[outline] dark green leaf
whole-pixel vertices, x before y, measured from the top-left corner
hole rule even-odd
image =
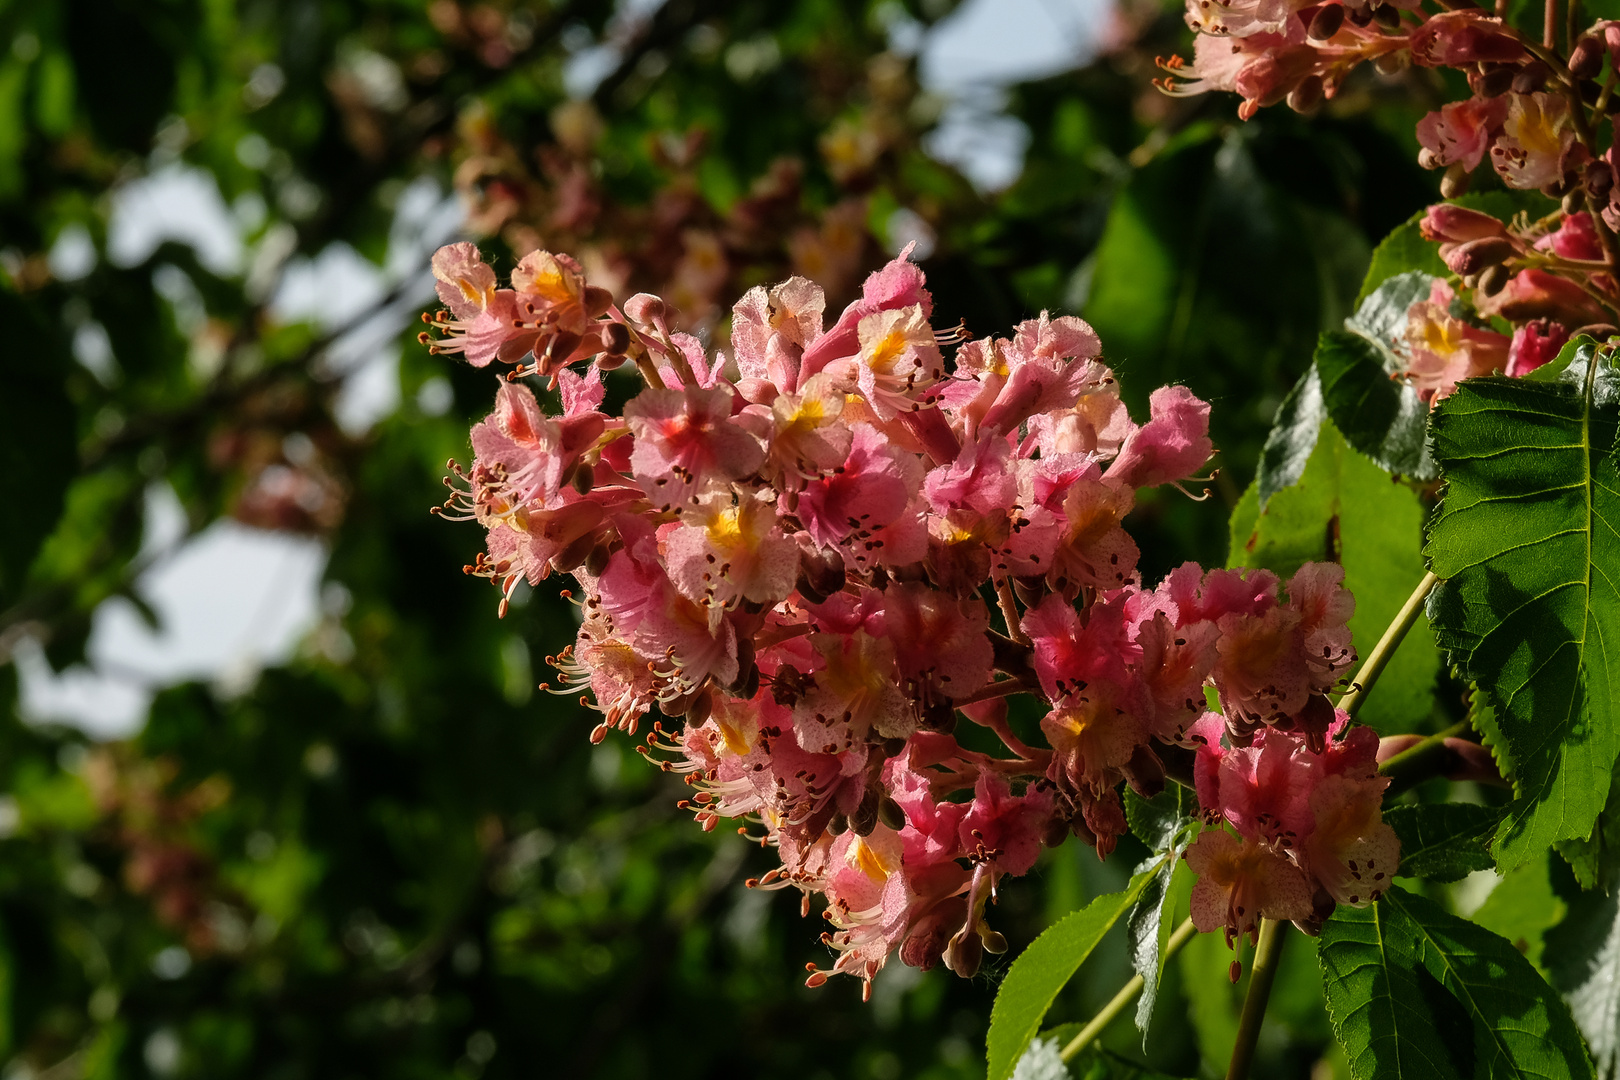
[[[1426,481],[1436,476],[1436,467],[1426,445],[1426,426],[1429,408],[1411,387],[1394,380],[1386,354],[1360,335],[1349,331],[1328,331],[1321,336],[1315,354],[1326,410],[1352,445],[1389,471]]]
[[[1124,891],[1098,897],[1084,908],[1070,914],[1039,936],[1011,965],[994,1001],[987,1041],[988,1075],[991,1080],[1008,1078],[1054,1000],[1103,937],[1136,902],[1153,879],[1158,868],[1156,864],[1150,869],[1136,874]]]
[[[1593,1076],[1591,1064],[1567,1008],[1525,958],[1507,941],[1395,886],[1376,904],[1360,909],[1341,906],[1324,925],[1318,947],[1330,1015],[1357,1080],[1414,1077],[1437,1080],[1477,1074],[1487,1076],[1562,1078]]]
[[[1321,424],[1326,415],[1319,375],[1314,367],[1304,374],[1280,406],[1262,451],[1258,476],[1258,507],[1264,511],[1275,493],[1298,483],[1316,445]]]
[[[32,560],[61,515],[65,491],[76,463],[75,416],[65,390],[60,348],[53,348],[54,336],[48,323],[33,305],[0,287],[0,323],[34,342],[35,348],[8,348],[0,358],[0,378],[6,386],[0,397],[0,504],[8,508],[0,517],[0,597],[16,598]]]
[[[1518,795],[1496,836],[1495,853],[1504,870],[1521,864],[1558,842],[1589,836],[1605,802],[1620,743],[1620,660],[1611,630],[1620,623],[1620,475],[1607,455],[1616,438],[1616,408],[1592,405],[1578,387],[1498,378],[1468,380],[1438,408],[1434,422],[1436,455],[1448,485],[1431,527],[1427,553],[1443,582],[1430,597],[1429,614],[1439,640],[1467,676],[1489,690],[1496,714],[1481,730]]]
[[[1175,845],[1179,834],[1194,821],[1198,813],[1197,799],[1192,790],[1180,784],[1170,783],[1153,799],[1144,799],[1128,788],[1125,793],[1124,806],[1127,822],[1131,831],[1152,853],[1163,853]]]
[[[1401,843],[1400,872],[1402,876],[1415,877],[1441,882],[1455,881],[1475,871],[1491,869],[1493,864],[1488,848],[1490,838],[1502,815],[1498,809],[1470,804],[1447,803],[1398,806],[1385,810],[1384,819],[1395,831]]]
[[[1147,1049],[1147,1037],[1162,981],[1168,943],[1189,904],[1194,876],[1177,853],[1154,877],[1127,919],[1127,935],[1133,968],[1143,979],[1143,988],[1137,1000],[1135,1022],[1143,1037],[1143,1047]]]

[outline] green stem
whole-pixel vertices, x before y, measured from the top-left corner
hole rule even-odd
[[[1439,579],[1430,571],[1423,578],[1384,633],[1359,670],[1350,690],[1340,698],[1337,707],[1353,718],[1405,636],[1415,622],[1426,598]]]
[[[1097,1037],[1136,997],[1143,990],[1144,982],[1143,977],[1139,974],[1132,977],[1113,998],[1059,1053],[1063,1062],[1069,1062]],[[1195,928],[1189,917],[1179,925],[1166,944],[1163,955],[1165,961],[1173,956],[1195,934]]]
[[[1272,919],[1262,919],[1256,951],[1252,964],[1250,980],[1239,1023],[1237,1038],[1225,1080],[1246,1080],[1251,1064],[1276,972],[1287,925]]]
[[[1429,777],[1435,773],[1439,759],[1446,753],[1445,740],[1460,737],[1469,730],[1469,721],[1462,720],[1438,733],[1429,736],[1400,753],[1393,756],[1379,766],[1379,774],[1390,778],[1391,784],[1387,794],[1395,794]]]

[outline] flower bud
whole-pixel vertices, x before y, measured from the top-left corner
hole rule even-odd
[[[977,973],[982,962],[984,949],[982,940],[977,932],[971,929],[965,929],[956,934],[944,950],[943,961],[948,968],[960,977],[970,978]]]
[[[1341,27],[1344,21],[1345,9],[1340,3],[1330,3],[1320,8],[1312,18],[1306,31],[1309,38],[1314,41],[1325,41],[1331,38]]]
[[[1498,265],[1514,254],[1516,249],[1511,241],[1504,237],[1486,237],[1456,245],[1446,245],[1442,250],[1442,257],[1452,272],[1465,276],[1479,274],[1489,267]]]
[[[1358,27],[1366,27],[1372,22],[1372,15],[1370,9],[1364,7],[1348,9],[1346,16],[1351,23]]]
[[[1607,162],[1600,160],[1589,163],[1585,171],[1584,182],[1586,192],[1599,204],[1607,202],[1614,185],[1614,173]]]
[[[593,319],[597,318],[606,313],[613,304],[613,295],[608,290],[600,287],[587,285],[584,291],[583,305],[587,316]]]
[[[1373,61],[1374,68],[1381,74],[1388,76],[1396,75],[1405,70],[1410,65],[1410,55],[1403,51],[1382,54]]]
[[[664,301],[658,296],[647,293],[638,293],[627,300],[623,309],[627,317],[635,322],[645,324],[654,324],[666,317],[667,310]]]
[[[897,831],[903,828],[907,822],[903,811],[899,804],[885,794],[880,801],[878,809],[878,820],[889,829]]]
[[[1469,79],[1470,85],[1479,96],[1487,98],[1497,97],[1507,92],[1513,87],[1518,75],[1516,69],[1508,65],[1496,65],[1483,74],[1470,75]]]
[[[1521,68],[1514,76],[1511,85],[1512,92],[1523,94],[1533,93],[1542,89],[1550,74],[1550,70],[1546,64],[1539,60],[1533,60]]]
[[[1499,264],[1488,268],[1481,273],[1478,288],[1480,292],[1487,296],[1492,296],[1500,292],[1507,282],[1510,276],[1504,267]]]
[[[1578,79],[1591,79],[1601,71],[1604,57],[1605,41],[1594,34],[1587,34],[1579,39],[1571,52],[1568,62],[1568,67],[1572,75]]]
[[[1379,4],[1372,7],[1371,12],[1373,19],[1378,25],[1387,30],[1394,30],[1400,27],[1400,14],[1398,9],[1389,4]]]
[[[1470,185],[1471,179],[1471,172],[1463,162],[1456,162],[1447,168],[1441,179],[1440,190],[1443,197],[1449,199],[1454,199],[1466,193]]]
[[[598,369],[605,372],[617,369],[627,362],[628,356],[621,354],[603,353],[596,358],[595,364]]]
[[[1584,185],[1572,186],[1562,197],[1562,209],[1566,215],[1572,215],[1583,211],[1586,205]]]
[[[624,324],[617,322],[603,323],[599,332],[603,351],[609,354],[622,355],[626,353],[629,345],[630,337],[629,329]]]
[[[1323,100],[1323,81],[1319,76],[1309,75],[1287,95],[1286,101],[1290,108],[1299,113],[1308,113],[1314,110]]]
[[[1419,225],[1423,238],[1432,242],[1444,242],[1461,243],[1487,237],[1505,237],[1507,233],[1505,226],[1496,218],[1483,212],[1447,203],[1430,205]]]
[[[875,788],[867,788],[856,810],[850,817],[850,826],[856,834],[863,837],[871,835],[876,827],[881,796]]]

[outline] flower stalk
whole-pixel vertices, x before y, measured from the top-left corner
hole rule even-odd
[[[1095,1040],[1141,992],[1145,984],[1142,976],[1138,974],[1132,977],[1100,1011],[1060,1050],[1060,1057],[1066,1063],[1070,1061]],[[1189,917],[1178,926],[1165,946],[1163,955],[1166,960],[1175,955],[1196,932],[1193,922]]]
[[[1276,920],[1264,919],[1261,924],[1248,988],[1240,1018],[1237,1038],[1225,1080],[1246,1080],[1251,1067],[1256,1045],[1279,962],[1287,924]]]
[[[1440,579],[1430,571],[1423,578],[1397,614],[1366,659],[1347,693],[1340,698],[1337,707],[1353,719],[1404,638],[1416,621],[1426,599]]]

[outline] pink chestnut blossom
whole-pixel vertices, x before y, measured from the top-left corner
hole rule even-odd
[[[1043,313],[1004,337],[963,343],[961,330],[935,333],[923,274],[903,256],[868,278],[861,297],[826,331],[821,289],[802,278],[752,290],[733,308],[734,365],[679,329],[662,299],[642,293],[616,309],[564,255],[531,254],[504,291],[470,245],[452,245],[434,260],[443,298],[441,351],[465,351],[471,363],[538,357],[514,376],[547,383],[563,401],[552,416],[524,381],[501,382],[492,414],[472,430],[473,461],[445,510],[486,528],[486,550],[470,570],[511,589],[559,570],[577,579],[582,622],[574,644],[555,660],[564,693],[583,689],[601,717],[590,737],[651,725],[645,752],[694,789],[682,804],[706,830],[729,818],[746,821],[781,864],[749,884],[825,897],[831,966],[810,969],[812,986],[845,972],[868,983],[889,959],[971,975],[1006,942],[991,925],[997,890],[1035,866],[1042,847],[1077,834],[1106,856],[1126,830],[1121,784],[1150,795],[1166,783],[1165,748],[1199,746],[1197,786],[1205,811],[1244,836],[1208,829],[1187,857],[1201,876],[1193,905],[1200,926],[1246,932],[1262,913],[1310,922],[1334,902],[1363,903],[1396,859],[1360,738],[1343,734],[1323,696],[1350,664],[1349,602],[1338,567],[1306,565],[1283,590],[1273,575],[1181,567],[1154,587],[1140,582],[1135,543],[1123,525],[1140,487],[1185,480],[1209,459],[1208,406],[1179,386],[1155,391],[1146,423],[1132,421],[1094,332],[1082,320]],[[1006,699],[1028,692],[1040,703],[1040,735],[1014,732]],[[622,369],[647,383],[611,415],[601,372]],[[966,722],[984,725],[1001,750],[971,751],[954,734]],[[1227,714],[1200,718],[1213,686]],[[498,327],[489,312],[509,302],[516,314]]]
[[[1430,113],[1417,123],[1416,134],[1422,148],[1418,161],[1426,168],[1439,168],[1459,163],[1469,171],[1476,169],[1487,154],[1507,115],[1507,101],[1502,97],[1476,98],[1465,101],[1449,103]]]

